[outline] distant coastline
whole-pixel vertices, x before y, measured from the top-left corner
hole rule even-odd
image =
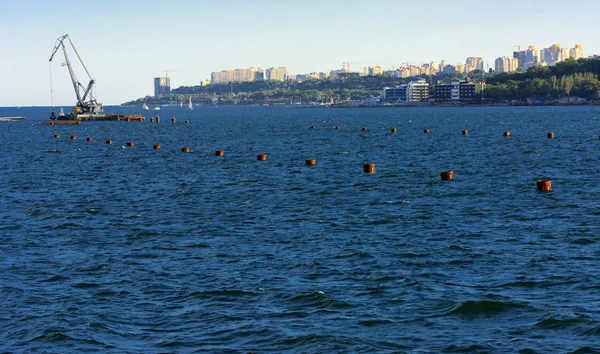
[[[543,66],[532,67],[526,71],[508,74],[489,74],[477,70],[466,75],[462,73],[443,74],[403,78],[392,78],[381,75],[358,77],[343,79],[316,79],[299,82],[287,81],[252,81],[177,88],[168,93],[155,96],[147,96],[123,103],[123,105],[181,105],[189,100],[195,105],[324,105],[359,106],[376,104],[384,88],[405,84],[417,79],[423,80],[429,87],[429,98],[421,102],[412,102],[407,105],[420,105],[431,104],[436,106],[436,85],[461,80],[475,84],[474,105],[578,105],[593,104],[600,99],[600,57],[590,59],[566,60],[551,67]],[[391,102],[380,102],[383,106]]]

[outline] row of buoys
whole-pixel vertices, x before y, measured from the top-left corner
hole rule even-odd
[[[555,136],[553,132],[549,132],[548,134],[547,132],[547,137],[552,140]],[[503,131],[503,136],[508,137],[511,135],[511,131],[505,131],[504,133]],[[467,130],[462,130],[461,133],[463,135],[468,135],[469,131]],[[391,128],[391,133],[395,133],[397,132],[397,128]],[[424,129],[424,133],[426,134],[430,133],[430,129]],[[368,131],[368,127],[364,127],[360,129],[362,130],[360,131]],[[339,126],[335,126],[334,128],[335,130],[339,130],[342,128]],[[316,125],[313,125],[309,128],[313,129],[316,129]],[[599,138],[600,140],[600,135]]]
[[[538,191],[548,192],[552,190],[551,180],[544,179],[536,181],[536,187]],[[445,181],[454,180],[454,171],[441,171],[440,176],[441,180]],[[375,164],[371,163],[362,165],[364,173],[375,174]],[[316,166],[316,159],[308,159],[304,161],[306,166]],[[257,161],[267,161],[267,154],[261,154],[257,155]],[[215,150],[215,156],[224,156],[225,150]],[[181,148],[181,152],[186,153],[190,153],[190,148],[188,147]],[[160,149],[162,145],[158,144],[154,144],[152,149]],[[134,142],[126,142],[127,147],[134,147]],[[551,133],[548,133],[548,138],[553,138],[555,134]],[[504,136],[511,136],[509,131],[504,132]],[[106,144],[112,145],[112,140],[106,140]],[[86,140],[89,142],[94,141],[90,136]],[[55,134],[53,138],[60,138],[60,134]],[[71,136],[71,140],[76,140],[76,136]],[[463,131],[463,135],[467,135],[468,131]],[[395,132],[395,128],[393,128],[391,132]],[[427,134],[428,129],[424,130]]]
[[[158,116],[154,118],[150,118],[150,123],[155,123],[153,122],[160,123],[160,117]],[[171,120],[172,123],[176,123],[176,118],[174,117],[172,117]],[[185,124],[189,124],[189,121],[187,120],[184,121]]]

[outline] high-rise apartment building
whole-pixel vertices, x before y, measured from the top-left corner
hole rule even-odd
[[[469,57],[467,58],[466,59],[466,64],[472,66],[474,70],[478,70],[483,71],[484,69],[484,63],[482,58],[480,57]]]
[[[525,52],[523,64],[523,68],[526,69],[541,64],[541,58],[540,51],[534,46],[532,45],[531,44]]]
[[[283,81],[287,80],[287,77],[289,73],[286,67],[274,67],[266,69],[265,74],[265,79],[268,80]]]
[[[572,58],[576,60],[582,58],[584,58],[584,52],[581,44],[576,44],[574,48],[570,49],[570,58]]]
[[[375,66],[373,67],[369,67],[368,70],[368,76],[373,76],[382,75],[383,71],[381,67],[382,66]]]
[[[154,95],[157,96],[161,94],[165,94],[170,92],[171,91],[170,86],[170,78],[168,77],[157,77],[155,78],[154,79]]]
[[[225,70],[213,72],[211,74],[211,84],[219,83],[240,82],[246,82],[258,80],[264,80],[264,69],[260,68],[250,67],[252,68],[242,68]]]
[[[500,57],[495,60],[495,71],[499,72],[500,73],[508,73],[513,72],[517,70],[519,66],[518,67],[519,62],[518,58],[510,57],[506,56],[504,57]]]

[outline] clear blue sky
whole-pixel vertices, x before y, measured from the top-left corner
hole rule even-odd
[[[33,105],[50,105],[50,71],[52,75],[54,105],[72,106],[76,101],[66,68],[60,66],[62,55],[52,62],[51,72],[48,60],[56,39],[63,34],[68,33],[97,84],[96,95],[106,106],[153,94],[153,77],[164,75],[164,69],[178,69],[170,73],[172,87],[197,85],[214,70],[253,66],[263,67],[286,66],[294,73],[337,70],[345,60],[352,62],[351,69],[377,65],[387,68],[407,62],[417,64],[445,59],[449,63],[464,63],[467,56],[481,56],[490,65],[497,56],[510,55],[515,44],[535,44],[539,49],[557,43],[567,47],[582,43],[586,56],[600,53],[599,21],[600,0],[569,2],[559,0],[450,1],[444,0],[415,1],[409,0],[308,0],[298,1],[276,0],[178,0],[166,1],[118,0],[92,1],[0,0],[1,64],[0,106]],[[76,67],[80,81],[87,82],[84,73]]]

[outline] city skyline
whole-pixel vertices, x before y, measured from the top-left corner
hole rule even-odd
[[[54,3],[33,0],[25,4],[12,0],[0,2],[0,12],[4,15],[0,27],[6,34],[0,41],[6,53],[1,73],[6,83],[0,89],[0,106],[51,105],[51,73],[53,104],[69,106],[75,103],[73,88],[66,70],[56,58],[49,70],[48,60],[56,38],[68,33],[96,83],[95,96],[106,106],[153,94],[153,78],[163,76],[168,69],[172,87],[194,86],[207,79],[214,70],[241,67],[286,67],[293,73],[327,72],[341,68],[342,62],[350,62],[352,70],[376,66],[388,68],[406,63],[418,64],[431,62],[464,63],[466,57],[482,57],[487,67],[493,68],[495,58],[511,55],[515,45],[545,47],[556,44],[571,48],[580,42],[585,50],[585,56],[600,53],[600,39],[596,38],[595,14],[600,5],[593,1],[581,0],[577,8],[566,6],[560,1],[506,1],[500,9],[492,2],[474,5],[466,1],[448,2],[433,0],[424,6],[405,1],[363,1],[341,0],[319,2],[311,0],[296,4],[266,0],[249,3],[229,0],[216,3],[201,1],[146,2],[135,0],[122,3],[112,0],[85,5],[85,16],[73,16],[81,4],[71,0]],[[82,71],[75,71],[81,82],[87,81]],[[416,33],[403,34],[412,27]],[[93,25],[106,22],[106,26]]]

